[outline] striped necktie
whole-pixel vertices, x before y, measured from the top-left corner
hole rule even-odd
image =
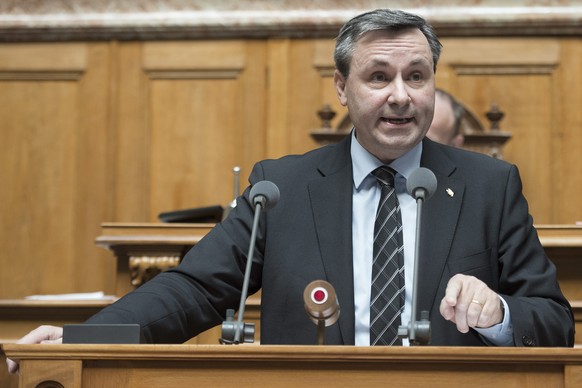
[[[377,211],[374,229],[373,258],[370,312],[370,345],[402,345],[402,341],[398,337],[398,328],[401,323],[400,317],[404,307],[405,285],[404,274],[402,226],[400,209],[394,185],[394,176],[396,172],[388,166],[382,166],[372,172],[381,186],[381,196]]]

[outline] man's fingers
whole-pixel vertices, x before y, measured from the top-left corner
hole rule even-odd
[[[499,323],[503,320],[502,303],[498,295],[492,293],[483,307],[478,320],[475,327],[487,328]]]
[[[463,289],[463,282],[464,278],[463,275],[454,275],[449,281],[446,288],[444,297],[441,302],[440,311],[442,316],[446,319],[456,324],[459,331],[464,332],[468,331],[466,320],[466,314],[467,308],[460,296]]]
[[[60,327],[44,325],[33,330],[15,342],[18,344],[58,344],[62,343],[62,339],[63,329]],[[19,368],[19,365],[17,361],[7,358],[6,361],[9,373],[13,374],[17,372]]]
[[[487,328],[499,323],[503,320],[503,315],[500,298],[497,294],[487,287],[487,285],[478,279],[468,275],[457,274],[450,279],[445,291],[445,295],[441,301],[439,310],[443,318],[456,324],[458,332],[467,333],[470,328]]]
[[[49,340],[44,340],[39,343],[43,344],[62,344],[62,338],[57,338],[59,339]]]
[[[55,340],[62,337],[62,328],[59,327],[43,325],[38,327],[19,339],[16,343],[21,344],[37,344],[47,340]]]
[[[456,324],[458,330],[463,333],[468,332],[471,327],[477,327],[485,322],[489,322],[491,314],[491,309],[489,306],[484,312],[484,308],[487,302],[483,295],[487,295],[488,288],[480,281],[474,277],[458,274],[450,279],[445,292],[445,296],[441,302],[440,311],[442,316],[446,319]]]
[[[445,291],[445,295],[444,299],[449,306],[454,307],[458,304],[458,297],[462,289],[463,284],[462,277],[457,274],[450,279],[448,283]]]
[[[467,326],[472,328],[477,327],[483,311],[484,303],[476,299],[472,299],[468,306],[467,310],[466,315]]]
[[[445,297],[441,301],[440,305],[439,310],[441,314],[445,320],[454,321],[455,312],[454,307],[450,306],[447,302]]]
[[[460,299],[455,307],[455,321],[457,328],[457,330],[463,333],[467,333],[469,331],[468,316],[470,305],[466,302]]]
[[[9,358],[7,358],[6,361],[8,369],[9,374],[14,374],[18,371],[19,367],[19,364]]]

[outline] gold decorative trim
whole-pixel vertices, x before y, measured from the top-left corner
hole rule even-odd
[[[150,280],[160,273],[177,266],[181,260],[180,256],[150,256],[145,255],[141,256],[129,256],[129,266],[131,277],[131,283],[134,287],[138,287]]]

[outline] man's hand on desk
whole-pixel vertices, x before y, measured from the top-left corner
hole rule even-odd
[[[483,282],[475,277],[459,274],[457,274],[450,279],[447,286],[444,297],[441,302],[440,309],[441,315],[446,319],[456,324],[459,331],[465,333],[469,331],[469,328],[487,328],[502,322],[504,317],[504,313],[502,307],[502,303],[498,294],[493,291]]]
[[[58,344],[62,343],[63,328],[59,327],[43,325],[33,330],[29,333],[17,341],[16,343],[21,344]],[[17,372],[19,368],[19,364],[15,361],[8,358],[6,359],[9,373],[13,374]]]

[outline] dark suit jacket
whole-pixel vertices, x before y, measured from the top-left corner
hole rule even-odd
[[[464,335],[440,316],[439,307],[447,282],[454,274],[461,273],[477,277],[505,298],[511,311],[515,342],[519,346],[572,346],[574,334],[572,312],[557,283],[555,267],[546,256],[535,231],[522,190],[520,177],[515,166],[486,156],[441,145],[424,139],[421,165],[434,171],[438,181],[436,193],[424,203],[419,273],[419,310],[429,310],[431,323],[431,344],[473,346],[486,344],[474,330]],[[263,161],[256,165],[250,177],[251,184],[268,179],[280,187],[281,197],[277,206],[261,216],[250,285],[251,294],[262,288],[261,321],[261,344],[316,344],[316,328],[304,312],[303,291],[308,283],[319,278],[329,281],[336,290],[341,308],[339,321],[325,330],[325,344],[354,344],[354,299],[352,257],[352,167],[349,136],[337,144],[321,148],[303,155]],[[178,343],[222,322],[227,308],[238,308],[253,216],[247,188],[228,219],[219,224],[188,253],[178,268],[162,274],[92,318],[88,322],[139,322],[147,340],[159,343]],[[449,188],[455,193],[452,197],[445,192]]]

